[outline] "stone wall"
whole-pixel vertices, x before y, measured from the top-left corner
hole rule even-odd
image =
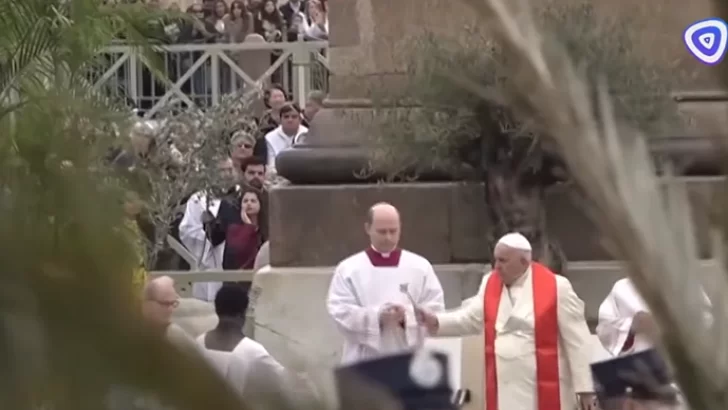
[[[262,288],[255,309],[255,338],[264,345],[269,352],[284,365],[297,371],[306,371],[319,386],[327,397],[333,397],[333,383],[331,369],[339,363],[342,339],[326,311],[325,302],[333,271],[332,267],[312,268],[273,268],[267,272],[256,276],[254,283]],[[599,306],[615,281],[624,275],[618,262],[580,262],[569,265],[570,278],[575,290],[586,305],[586,316],[593,326],[597,315]],[[476,294],[485,267],[473,265],[437,265],[435,269],[444,289],[447,308],[455,308],[465,299]],[[462,339],[461,385],[473,390],[475,402],[470,408],[475,410],[482,399],[481,395],[483,360],[483,337],[474,336]],[[710,292],[711,287],[706,283],[706,290]],[[711,269],[706,264],[703,269]]]
[[[403,247],[423,255],[435,264],[484,262],[489,260],[491,252],[486,241],[488,222],[485,216],[482,186],[473,184],[449,183],[404,183],[400,184],[369,184],[330,186],[290,186],[273,189],[270,193],[270,209],[271,265],[280,267],[289,266],[334,266],[345,257],[368,246],[363,226],[366,210],[377,201],[389,201],[401,211],[403,225],[402,242]],[[550,231],[560,242],[569,260],[583,261],[612,259],[603,246],[601,235],[585,213],[583,207],[568,186],[553,188],[546,197],[547,220]],[[703,255],[707,256],[708,248],[707,228],[708,218],[703,205],[708,203],[719,181],[715,179],[686,179],[692,203]]]
[[[480,21],[472,10],[460,1],[443,0],[338,0],[330,3],[329,15],[332,44],[330,59],[334,76],[331,82],[332,98],[349,98],[365,96],[371,88],[401,81],[402,59],[411,38],[427,31],[453,36],[460,35],[465,25],[486,25],[487,21]],[[682,39],[683,30],[692,22],[711,16],[710,0],[693,0],[687,8],[682,0],[652,0],[644,2],[635,2],[624,0],[606,1],[590,0],[549,0],[539,5],[592,3],[601,17],[608,19],[631,19],[630,26],[635,47],[634,53],[643,55],[659,64],[668,65],[674,77],[674,90],[709,89],[716,87],[712,75],[714,69],[698,63],[685,49]]]

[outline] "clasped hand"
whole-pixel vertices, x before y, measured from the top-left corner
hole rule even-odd
[[[404,306],[393,304],[386,304],[381,308],[379,315],[379,319],[380,327],[387,327],[404,325],[406,319],[405,310]]]

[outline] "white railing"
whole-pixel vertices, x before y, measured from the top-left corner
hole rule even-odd
[[[287,90],[291,90],[293,101],[304,107],[307,93],[314,88],[327,92],[329,68],[327,58],[328,42],[324,41],[276,43],[248,41],[242,43],[192,44],[161,46],[154,48],[159,58],[156,65],[145,61],[129,46],[121,45],[111,46],[102,51],[100,67],[89,74],[94,86],[107,92],[113,97],[124,99],[145,114],[149,118],[168,105],[178,102],[188,107],[203,108],[217,103],[224,94],[239,92],[248,95],[259,92],[272,82],[281,83]],[[164,75],[156,75],[150,66],[154,67]]]

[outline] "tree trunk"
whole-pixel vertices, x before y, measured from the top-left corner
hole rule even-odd
[[[486,190],[485,196],[491,227],[489,241],[491,251],[500,237],[511,232],[519,232],[528,238],[532,246],[534,260],[547,266],[555,273],[564,274],[566,267],[566,259],[557,241],[548,235],[546,211],[544,200],[544,186],[524,186],[520,178],[508,170],[496,167],[491,167],[486,174],[485,181]]]

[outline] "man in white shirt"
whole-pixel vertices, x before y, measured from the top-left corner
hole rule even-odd
[[[485,341],[485,390],[486,410],[573,410],[578,403],[580,410],[592,409],[594,399],[590,365],[592,354],[591,338],[584,315],[584,303],[575,293],[568,279],[553,273],[547,267],[532,261],[530,242],[520,233],[510,233],[499,239],[494,252],[495,269],[484,277],[476,297],[453,311],[436,314],[422,309],[417,311],[418,320],[425,325],[432,336],[464,336],[483,332]]]
[[[603,347],[613,356],[635,353],[655,347],[653,342],[659,335],[659,330],[656,323],[651,314],[649,309],[629,278],[624,278],[617,281],[610,292],[600,306],[598,316],[598,323],[596,332]],[[712,319],[710,311],[710,301],[707,296],[703,293],[706,323],[710,323]]]
[[[275,159],[280,152],[292,146],[293,144],[298,143],[301,136],[308,132],[307,128],[301,124],[301,113],[298,107],[294,104],[286,103],[280,108],[280,125],[265,136],[267,147],[267,166],[269,174],[276,175]]]
[[[337,265],[329,290],[327,304],[328,311],[345,339],[342,358],[342,363],[351,363],[381,356],[399,353],[405,350],[421,346],[425,336],[414,315],[416,305],[435,312],[444,310],[444,294],[440,283],[431,264],[421,256],[398,248],[401,226],[399,213],[391,204],[380,203],[371,207],[364,227],[370,238],[370,247],[349,257]]]

